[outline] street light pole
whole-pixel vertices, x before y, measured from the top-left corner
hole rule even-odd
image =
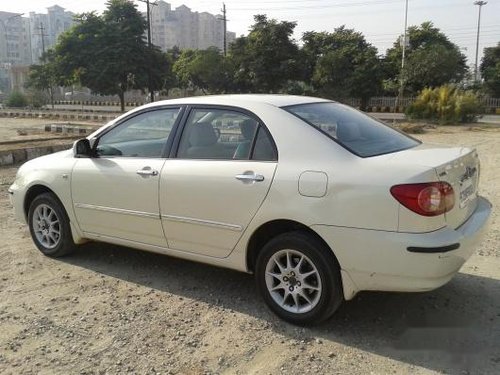
[[[488,1],[484,1],[480,0],[481,1],[476,1],[473,3],[479,7],[478,17],[476,46],[475,61],[475,72],[474,77],[476,82],[479,81],[478,72],[478,64],[479,46],[480,28],[481,16],[481,12],[482,6],[486,5]]]
[[[405,3],[404,29],[402,45],[402,57],[401,62],[400,81],[400,85],[398,94],[396,97],[394,112],[396,112],[400,100],[402,99],[404,91],[404,72],[406,53],[407,38],[408,8],[408,4],[409,0],[406,0]]]
[[[403,71],[405,64],[406,47],[407,41],[407,32],[408,12],[408,0],[406,0],[405,7],[405,15],[404,30],[403,39],[402,54],[402,58],[401,71]],[[403,86],[403,80],[401,80],[401,86]]]

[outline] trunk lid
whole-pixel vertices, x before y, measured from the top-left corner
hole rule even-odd
[[[452,210],[445,214],[445,218],[447,225],[453,228],[457,228],[468,219],[475,209],[477,205],[477,201],[480,167],[479,157],[476,150],[464,147],[450,147],[442,145],[422,144],[414,148],[392,154],[388,157],[392,162],[403,163],[410,163],[435,169],[437,180],[449,183],[453,187],[455,194],[455,204]]]
[[[477,205],[478,187],[479,182],[480,164],[476,150],[467,149],[468,152],[454,159],[440,165],[435,168],[438,175],[439,180],[447,182],[452,186],[455,192],[455,205],[452,210],[445,214],[447,224],[451,227],[456,228],[466,221],[474,211]]]

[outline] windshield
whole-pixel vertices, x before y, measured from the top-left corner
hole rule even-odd
[[[417,146],[420,142],[391,127],[368,116],[348,106],[332,102],[323,103],[301,104],[282,108],[295,115],[316,128],[334,140],[342,146],[361,157],[369,157],[384,154],[392,153]]]

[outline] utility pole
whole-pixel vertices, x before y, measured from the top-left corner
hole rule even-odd
[[[45,36],[48,36],[48,34],[45,34],[45,28],[42,22],[41,22],[39,27],[36,29],[40,30],[40,35],[42,39],[42,54],[40,60],[44,66],[47,61],[44,60],[45,56],[45,39],[44,41]],[[54,93],[52,85],[49,85],[48,89],[49,93],[51,99],[52,109],[54,109],[54,102],[53,97],[54,99]]]
[[[30,64],[33,65],[33,56],[32,39],[31,21],[31,18],[28,18],[28,22],[29,36],[29,40],[30,58]]]
[[[151,4],[149,0],[137,0],[144,3],[146,3],[147,11],[147,23],[148,43],[148,47],[151,52],[152,50],[152,42],[151,29],[151,25],[150,6],[156,6],[157,4],[156,2]],[[149,64],[148,66],[148,83],[150,94],[150,101],[154,103],[154,91],[152,87],[152,77],[151,68]]]
[[[223,3],[222,14],[223,12],[223,17],[218,19],[223,21],[223,52],[224,56],[227,56],[227,23],[226,8],[225,3]]]
[[[477,35],[476,43],[475,64],[475,75],[474,73],[475,81],[478,82],[479,81],[478,72],[478,65],[479,45],[480,30],[481,12],[482,6],[486,5],[488,1],[484,1],[480,0],[482,1],[475,1],[474,4],[475,5],[479,6],[478,18]]]
[[[40,26],[36,29],[40,30],[40,34],[42,41],[42,54],[41,58],[45,53],[45,36],[47,36],[49,35],[44,33],[45,29],[43,23],[40,23]]]

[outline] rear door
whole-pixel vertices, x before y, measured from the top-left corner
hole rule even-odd
[[[211,107],[209,108],[191,108],[181,135],[177,141],[175,153],[166,162],[161,173],[160,190],[160,212],[163,226],[170,248],[220,258],[229,255],[265,198],[271,185],[277,164],[277,151],[268,131],[262,123],[251,114],[228,108]]]

